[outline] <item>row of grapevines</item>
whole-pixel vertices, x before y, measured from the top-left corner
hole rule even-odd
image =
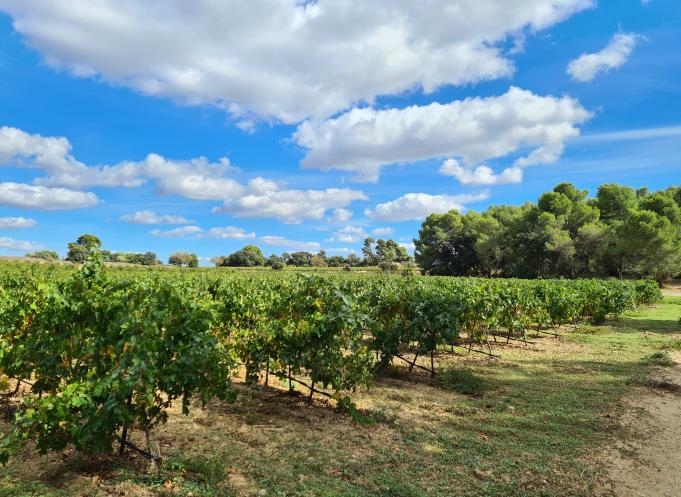
[[[319,276],[269,272],[176,271],[109,268],[105,272],[96,258],[78,271],[71,267],[8,265],[0,267],[0,372],[6,377],[30,382],[31,388],[15,418],[13,435],[0,442],[0,461],[6,460],[16,444],[32,438],[41,452],[73,445],[84,453],[110,450],[120,431],[133,426],[148,429],[165,421],[170,404],[180,398],[186,413],[192,398],[234,398],[229,378],[242,366],[250,383],[272,375],[284,380],[304,376],[310,378],[312,388],[330,389],[338,402],[348,403],[344,393],[369,384],[375,373],[408,350],[424,355],[443,345],[482,340],[488,333],[522,337],[531,328],[551,327],[587,320],[598,322],[641,304],[652,303],[661,296],[655,283],[608,280],[517,280],[388,276],[345,274]]]

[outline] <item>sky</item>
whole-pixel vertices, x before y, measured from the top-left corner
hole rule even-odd
[[[108,251],[156,252],[163,261],[174,251],[196,252],[206,265],[212,256],[229,254],[247,244],[258,244],[266,255],[301,250],[340,256],[359,251],[364,237],[393,238],[410,249],[422,221],[432,212],[483,210],[491,204],[523,204],[566,180],[593,192],[607,181],[654,189],[681,184],[681,2],[674,0],[379,0],[364,2],[345,0],[226,0],[221,2],[170,0],[0,0],[0,255],[18,255],[45,248],[65,255],[67,243],[84,233],[97,234]]]

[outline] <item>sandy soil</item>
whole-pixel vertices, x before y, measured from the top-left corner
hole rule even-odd
[[[622,420],[625,429],[629,434],[623,442],[606,454],[609,470],[609,481],[602,490],[602,496],[631,497],[681,497],[681,422],[681,365],[673,368],[665,368],[660,370],[653,379],[651,388],[639,388],[626,400],[626,405],[630,408]]]

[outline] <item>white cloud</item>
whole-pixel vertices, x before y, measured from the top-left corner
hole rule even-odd
[[[212,228],[204,235],[207,237],[225,239],[252,239],[256,237],[256,234],[253,232],[246,232],[244,229],[232,226],[226,227],[218,227]]]
[[[501,46],[509,37],[521,38],[524,33],[537,31],[551,26],[594,4],[594,0],[431,0],[425,8],[419,0],[352,2],[333,0],[275,0],[188,2],[181,0],[142,2],[114,0],[0,0],[0,8],[13,17],[13,26],[50,66],[67,68],[77,77],[95,77],[115,85],[127,86],[147,95],[169,97],[191,105],[215,105],[239,119],[239,126],[250,131],[258,118],[274,118],[290,124],[311,117],[326,117],[362,101],[371,102],[379,95],[398,94],[416,89],[431,92],[444,85],[460,85],[512,75],[514,68]]]
[[[469,167],[490,159],[503,157],[526,148],[530,151],[514,163],[519,167],[554,162],[560,157],[566,140],[579,135],[578,125],[589,119],[591,115],[574,99],[567,97],[540,96],[512,86],[508,92],[500,96],[468,98],[446,104],[434,103],[424,106],[412,106],[402,109],[377,110],[372,108],[354,109],[335,118],[324,121],[306,121],[299,126],[294,135],[294,141],[308,151],[301,164],[305,168],[315,168],[323,170],[339,169],[354,172],[359,180],[376,181],[382,167],[389,164],[414,162],[431,158],[458,157]]]
[[[154,236],[161,237],[180,237],[195,236],[203,233],[203,229],[197,226],[184,226],[169,230],[164,231],[157,229],[153,230],[149,233]]]
[[[344,210],[352,201],[366,199],[362,191],[332,188],[321,190],[288,190],[285,185],[260,177],[253,178],[244,184],[226,176],[235,170],[226,157],[212,163],[203,156],[188,160],[170,160],[157,154],[150,154],[140,162],[126,161],[110,166],[89,167],[75,159],[70,153],[71,146],[66,138],[32,135],[15,128],[2,127],[0,131],[0,164],[38,169],[47,175],[35,178],[33,189],[52,187],[66,188],[75,190],[93,186],[134,188],[153,180],[160,194],[175,195],[194,200],[214,200],[224,204],[214,212],[227,212],[238,217],[261,218],[274,218],[287,223],[299,223],[306,219],[323,219],[328,210]],[[83,201],[86,195],[91,203],[95,195],[71,191],[69,197]],[[143,214],[139,219],[153,219],[149,215]],[[95,205],[86,201],[85,206]]]
[[[327,219],[331,222],[338,223],[343,223],[348,221],[353,217],[353,212],[347,209],[342,208],[334,209],[332,215]]]
[[[164,215],[160,215],[152,211],[146,210],[144,211],[138,211],[130,215],[124,215],[119,218],[120,220],[135,224],[151,225],[156,224],[189,224],[194,221],[189,220],[182,216],[166,214]]]
[[[390,227],[386,227],[382,228],[376,228],[371,231],[372,234],[376,236],[388,236],[393,234],[394,233],[394,229]]]
[[[453,209],[462,211],[466,209],[465,204],[484,200],[489,197],[488,191],[475,194],[445,195],[431,195],[423,193],[409,193],[389,202],[379,204],[373,209],[366,209],[365,213],[370,219],[385,221],[395,221],[422,220],[432,213],[443,213]]]
[[[212,209],[216,213],[228,213],[236,217],[249,218],[275,218],[287,224],[294,224],[299,223],[306,219],[322,219],[328,210],[346,206],[356,200],[364,200],[368,198],[360,191],[348,189],[329,188],[324,190],[287,190],[272,182],[263,183],[262,187],[253,188],[253,181],[251,181],[241,195],[226,199],[222,207]]]
[[[319,243],[315,242],[310,242],[290,240],[280,236],[263,236],[259,238],[261,242],[267,245],[274,246],[296,251],[309,251],[314,252],[320,250],[321,247]]]
[[[45,248],[45,246],[31,242],[27,241],[19,240],[14,239],[10,237],[0,237],[0,249],[4,249],[12,251],[21,252],[28,252],[32,251],[41,250]]]
[[[451,176],[457,179],[461,184],[468,185],[487,185],[485,186],[513,183],[520,183],[523,178],[523,168],[516,166],[504,169],[501,173],[497,174],[490,167],[483,165],[478,166],[474,168],[461,165],[461,163],[455,159],[447,159],[439,169],[440,174]]]
[[[325,241],[333,242],[348,243],[355,243],[359,242],[363,240],[367,237],[367,234],[363,228],[359,226],[346,226],[333,233],[333,235]]]
[[[0,229],[14,229],[29,228],[33,227],[37,225],[37,221],[33,219],[21,217],[0,217]]]
[[[587,82],[591,81],[600,73],[615,69],[623,65],[627,60],[641,37],[639,35],[631,33],[618,33],[613,36],[609,43],[603,50],[593,53],[585,53],[576,59],[570,62],[567,69],[567,73],[575,80],[581,82]]]
[[[99,200],[94,193],[77,191],[61,188],[51,188],[11,182],[0,183],[0,205],[5,205],[20,208],[42,210],[60,210],[84,208],[94,206],[98,204]]]

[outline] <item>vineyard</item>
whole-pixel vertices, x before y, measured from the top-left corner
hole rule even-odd
[[[177,400],[187,414],[195,398],[204,403],[211,399],[234,400],[236,393],[231,380],[240,374],[251,385],[275,382],[333,399],[339,409],[357,415],[351,396],[358,388],[367,386],[395,360],[437,375],[435,353],[472,352],[494,355],[494,343],[513,341],[527,342],[530,334],[555,334],[560,326],[586,322],[601,323],[607,318],[661,299],[655,282],[607,280],[522,280],[333,274],[324,276],[270,272],[248,273],[209,271],[141,271],[133,269],[103,268],[95,257],[80,270],[50,265],[4,265],[0,274],[0,369],[3,391],[23,398],[14,416],[12,433],[0,442],[0,460],[5,463],[25,441],[32,440],[40,453],[72,447],[83,453],[108,452],[119,444],[121,454],[128,445],[127,434],[132,429],[144,430],[150,442],[146,457],[160,458],[149,437],[153,428],[166,422],[168,408]]]

